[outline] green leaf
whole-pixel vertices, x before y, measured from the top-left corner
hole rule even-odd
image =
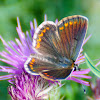
[[[88,56],[87,55],[85,52],[85,60],[87,65],[96,76],[100,78],[100,70],[96,67],[95,66]]]

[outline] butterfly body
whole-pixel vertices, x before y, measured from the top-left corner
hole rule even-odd
[[[37,29],[33,37],[33,48],[36,52],[36,54],[32,54],[25,63],[24,67],[27,72],[33,75],[41,75],[43,78],[54,81],[64,79],[68,77],[74,69],[75,65],[74,63],[76,60],[80,52],[80,50],[82,46],[83,41],[85,37],[87,28],[87,18],[79,15],[75,15],[73,16],[67,17],[62,19],[62,20],[57,23],[57,26],[54,22],[50,21],[46,21],[41,24]]]

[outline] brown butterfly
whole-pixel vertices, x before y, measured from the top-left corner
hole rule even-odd
[[[86,17],[79,15],[76,15],[72,16],[66,17],[61,20],[56,24],[54,22],[50,21],[45,21],[40,25],[39,26],[35,32],[33,38],[33,48],[36,52],[36,54],[31,54],[30,56],[25,63],[24,67],[27,72],[33,75],[39,75],[44,78],[50,80],[54,81],[64,79],[68,77],[77,65],[74,64],[80,52],[81,47],[86,34],[87,26],[88,19]]]

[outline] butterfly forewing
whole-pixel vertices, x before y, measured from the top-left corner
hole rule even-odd
[[[59,44],[61,44],[63,52],[61,52],[59,51],[62,51],[58,49],[59,52],[61,53],[61,55],[65,56],[67,58],[71,59],[75,61],[78,56],[79,52],[81,47],[86,33],[87,27],[87,18],[83,17],[84,16],[80,16],[76,15],[78,16],[73,16],[67,17],[58,22],[57,27],[58,32],[60,39]]]
[[[55,47],[57,43],[55,43],[57,42],[53,40],[58,39],[57,35],[56,34],[56,24],[50,21],[46,21],[44,22],[39,26],[34,35],[33,40],[33,46],[36,50],[36,52],[37,50],[39,54],[40,53],[44,55],[55,56],[57,56],[58,55],[57,50]]]

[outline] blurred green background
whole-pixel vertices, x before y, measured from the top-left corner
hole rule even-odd
[[[55,21],[56,17],[59,20],[65,17],[72,15],[82,15],[88,17],[89,21],[88,29],[87,34],[88,32],[87,36],[92,33],[92,37],[91,38],[84,47],[84,50],[92,60],[99,58],[100,58],[100,0],[0,0],[0,35],[7,41],[13,40],[13,42],[16,37],[18,38],[17,31],[16,33],[16,28],[17,24],[16,19],[17,15],[20,18],[22,29],[25,33],[25,31],[30,29],[29,21],[33,21],[33,18],[36,18],[38,23],[38,25],[43,22],[44,18],[44,14],[47,14],[48,18],[48,20]],[[64,81],[65,85],[61,88],[60,88],[59,92],[60,97],[64,96],[64,99],[62,100],[87,100],[86,97],[88,94],[88,96],[92,96],[92,93],[89,87],[85,87],[87,94],[85,94],[84,94],[83,90],[82,85],[79,84],[72,81]],[[10,98],[7,92],[7,88],[9,85],[10,84],[6,81],[0,81],[0,100],[10,100]],[[91,73],[89,74],[92,75],[93,78],[90,80],[89,81],[95,82],[96,77]],[[4,50],[4,49],[0,40],[0,51]],[[84,63],[84,65],[86,69],[86,65]],[[95,61],[94,63],[96,63]]]

